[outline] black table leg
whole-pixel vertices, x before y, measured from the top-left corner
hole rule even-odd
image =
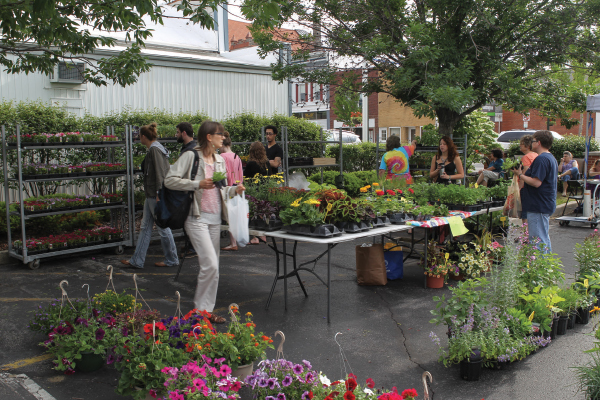
[[[273,246],[270,247],[275,251],[276,257],[276,273],[272,286],[268,299],[266,304],[265,309],[268,309],[273,296],[276,285],[277,282],[279,278],[280,262],[279,251],[276,243],[275,238],[272,238]],[[285,253],[284,256],[285,258]]]
[[[328,243],[327,262],[327,322],[330,323],[330,313],[331,293],[331,251],[332,245]]]
[[[283,256],[284,282],[284,307],[286,311],[287,309],[287,258],[287,252],[286,239],[283,239]]]

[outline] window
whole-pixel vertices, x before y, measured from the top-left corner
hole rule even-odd
[[[410,127],[408,128],[409,134],[409,142],[411,142],[417,138],[417,131],[416,127]]]
[[[380,133],[380,141],[386,141],[387,139],[387,128],[381,128],[379,129]]]
[[[84,73],[85,67],[84,63],[73,63],[59,62],[54,71],[50,76],[50,82],[78,83],[83,83],[84,79]]]
[[[306,84],[302,83],[300,84],[298,84],[299,102],[307,102]]]
[[[401,137],[401,128],[399,127],[390,127],[389,130],[389,135],[397,136]]]

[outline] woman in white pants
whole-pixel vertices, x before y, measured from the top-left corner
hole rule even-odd
[[[240,184],[234,187],[226,186],[219,190],[215,186],[212,179],[214,172],[226,172],[225,160],[215,151],[222,147],[224,128],[219,122],[205,121],[200,127],[197,135],[198,145],[194,150],[183,153],[177,161],[171,168],[164,181],[165,187],[174,190],[194,191],[194,201],[190,210],[190,214],[185,223],[185,229],[190,240],[198,255],[200,268],[194,300],[195,308],[199,310],[206,310],[212,314],[210,321],[214,323],[224,323],[225,319],[212,313],[216,302],[219,276],[220,228],[222,219],[227,220],[226,205],[224,199],[240,194],[246,189]],[[199,163],[197,173],[194,180],[190,180],[194,159],[195,150],[199,153]]]

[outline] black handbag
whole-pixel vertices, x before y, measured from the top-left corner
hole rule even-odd
[[[172,190],[165,187],[164,184],[158,192],[158,196],[159,200],[156,204],[155,208],[154,219],[157,226],[163,229],[169,228],[172,229],[182,229],[189,214],[190,208],[194,199],[194,191],[186,191]],[[198,152],[194,150],[194,159],[190,179],[194,180],[198,170],[199,162],[199,157]]]

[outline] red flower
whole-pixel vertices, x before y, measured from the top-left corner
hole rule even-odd
[[[402,392],[401,395],[404,399],[412,399],[418,397],[417,391],[413,388],[411,389],[407,389]]]
[[[379,196],[382,196],[384,193],[384,191],[382,190],[376,190],[376,194]]]
[[[396,190],[398,194],[402,194],[403,193],[402,190],[398,189]]]
[[[330,393],[326,398],[331,400],[332,399],[336,397],[336,396],[340,394],[340,392],[336,391],[334,391]]]
[[[386,192],[387,194],[393,196],[397,194],[392,190],[386,190]]]
[[[308,398],[311,400],[312,400],[314,396],[311,390],[308,394]]]
[[[355,395],[350,391],[348,391],[344,394],[343,399],[346,400],[355,400]]]
[[[340,381],[334,381],[334,382],[330,384],[330,386],[334,386],[340,383]]]
[[[408,191],[412,194],[414,194],[414,190],[411,188],[409,188]]]
[[[345,383],[347,390],[352,391],[357,387],[357,383],[355,379],[351,377],[345,382]]]
[[[368,378],[366,381],[367,387],[370,388],[374,388],[375,384],[372,378]]]

